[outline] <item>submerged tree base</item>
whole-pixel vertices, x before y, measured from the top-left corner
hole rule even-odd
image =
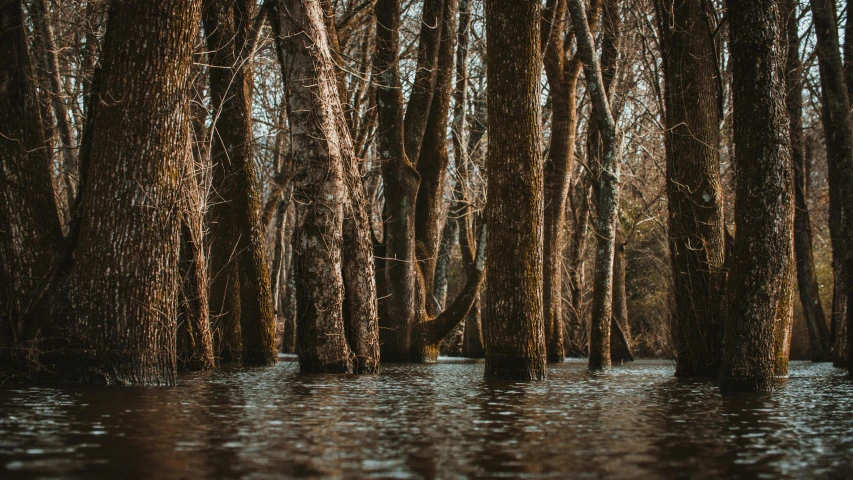
[[[492,354],[486,356],[485,373],[485,380],[518,380],[522,381],[531,380],[544,380],[546,377],[546,364],[543,356],[499,356]]]

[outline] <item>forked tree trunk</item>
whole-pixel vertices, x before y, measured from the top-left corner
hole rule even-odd
[[[295,164],[294,196],[300,206],[295,235],[298,252],[297,274],[298,338],[301,372],[308,373],[353,371],[368,373],[379,371],[378,325],[372,251],[365,208],[364,193],[338,92],[338,85],[319,0],[280,0],[278,4],[282,32],[288,52],[285,76],[291,122],[291,146],[293,157],[301,160]]]
[[[252,146],[253,142],[251,105],[252,87],[251,62],[247,61],[251,54],[251,18],[254,2],[250,0],[204,0],[204,24],[210,60],[210,87],[213,111],[213,127],[211,135],[211,157],[213,164],[213,196],[210,209],[211,261],[212,282],[211,291],[212,313],[219,322],[223,360],[234,360],[239,349],[239,360],[247,364],[267,365],[276,363],[275,322],[266,256],[262,235],[258,180],[255,174]],[[234,338],[239,329],[240,347],[226,340]]]
[[[401,9],[400,0],[378,0],[375,6],[376,26],[376,45],[374,63],[375,75],[378,84],[376,89],[378,117],[377,132],[377,149],[384,185],[385,202],[384,206],[383,265],[378,271],[384,271],[383,287],[383,299],[380,303],[380,330],[382,334],[381,355],[383,361],[408,361],[411,342],[411,334],[416,313],[423,306],[418,305],[415,289],[417,274],[414,237],[415,232],[413,212],[420,179],[414,167],[406,155],[404,133],[403,100],[399,69],[399,34]]]
[[[378,80],[377,96],[378,114],[378,146],[385,195],[383,260],[385,275],[381,282],[385,289],[380,307],[380,320],[383,337],[382,356],[384,361],[432,362],[436,360],[440,343],[466,315],[475,299],[484,272],[482,264],[468,270],[466,282],[458,297],[441,313],[431,311],[434,302],[427,302],[427,295],[432,293],[436,255],[441,233],[442,197],[447,157],[445,140],[452,68],[456,2],[444,3],[441,15],[441,29],[450,35],[422,35],[421,42],[438,42],[437,72],[429,91],[429,102],[425,102],[422,95],[411,95],[404,123],[402,97],[399,75],[399,41],[400,3],[396,0],[379,0],[375,7],[377,35],[374,63]],[[420,150],[418,135],[428,137],[417,170],[407,155],[409,147]],[[431,68],[427,59],[419,56],[418,71]],[[421,122],[423,116],[427,120],[422,132],[415,123]]]
[[[783,32],[778,3],[773,0],[728,0],[733,78],[734,135],[736,171],[735,242],[728,282],[728,309],[725,320],[723,360],[720,387],[723,392],[766,391],[773,389],[778,334],[777,321],[786,292],[792,270],[793,180],[789,143],[789,127],[785,101]]]
[[[0,229],[3,233],[0,237],[0,348],[23,345],[37,333],[30,328],[34,306],[45,293],[55,269],[55,263],[63,245],[62,233],[50,175],[50,155],[47,149],[35,89],[31,80],[34,70],[27,48],[21,1],[1,0],[0,8],[0,55],[4,60],[0,66],[0,140]]]
[[[808,180],[805,161],[805,143],[802,121],[802,66],[799,54],[800,45],[797,16],[797,0],[787,0],[783,4],[783,12],[786,23],[787,37],[786,83],[787,91],[786,104],[788,110],[790,125],[791,152],[793,161],[795,202],[794,241],[796,260],[796,272],[799,295],[810,341],[810,353],[813,361],[831,361],[831,340],[821,300],[815,269],[812,245],[812,230],[806,195],[806,184]]]
[[[187,172],[190,107],[188,92],[193,49],[200,19],[200,0],[118,1],[111,4],[97,79],[87,135],[91,140],[84,160],[79,235],[71,269],[53,300],[51,349],[44,361],[55,366],[57,380],[69,382],[124,384],[174,384],[176,380],[175,336],[180,276],[179,272],[181,183],[195,172]]]
[[[621,157],[620,141],[618,137],[618,127],[611,111],[599,62],[595,50],[595,44],[587,22],[585,7],[580,0],[568,0],[568,5],[577,35],[578,51],[584,65],[584,70],[593,104],[593,115],[602,139],[603,147],[598,204],[597,238],[595,271],[593,281],[593,301],[590,337],[589,370],[609,369],[611,365],[610,346],[610,330],[612,311],[613,289],[613,265],[615,249],[615,232],[619,203],[619,176]]]
[[[661,32],[664,73],[668,210],[669,214],[669,247],[673,271],[674,289],[673,336],[676,354],[676,377],[714,377],[718,375],[721,359],[724,309],[725,275],[724,199],[719,169],[720,124],[722,119],[720,81],[717,65],[715,41],[707,24],[709,13],[703,0],[678,0],[674,2],[656,1],[659,28]]]
[[[543,177],[541,165],[541,140],[539,103],[541,66],[540,53],[540,2],[536,0],[488,0],[485,5],[488,67],[488,159],[489,185],[486,209],[486,223],[490,238],[487,248],[489,279],[487,283],[487,320],[484,324],[486,356],[485,379],[544,379],[546,372],[546,352],[542,301],[543,247]]]

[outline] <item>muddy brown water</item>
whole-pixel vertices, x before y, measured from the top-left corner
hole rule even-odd
[[[445,359],[434,365],[389,365],[377,376],[300,376],[293,357],[283,357],[279,366],[183,375],[177,388],[92,387],[60,388],[16,386],[0,387],[0,478],[270,478],[293,477],[338,478],[727,478],[853,478],[853,379],[829,364],[792,362],[789,376],[772,394],[721,396],[713,382],[675,380],[671,361],[638,361],[602,374],[588,374],[584,360],[573,360],[549,368],[547,381],[528,383],[484,382],[482,363]]]

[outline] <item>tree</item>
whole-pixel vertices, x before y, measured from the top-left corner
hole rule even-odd
[[[577,52],[568,60],[565,54],[574,36],[574,30],[565,33],[566,0],[551,0],[547,5],[543,17],[543,27],[544,69],[549,83],[552,112],[551,134],[547,157],[544,164],[544,189],[545,203],[544,226],[544,277],[543,304],[549,362],[563,362],[565,355],[565,343],[563,335],[562,306],[562,264],[560,260],[564,247],[564,226],[566,218],[566,204],[570,183],[577,125],[577,84],[582,64]],[[594,0],[591,4],[590,29],[596,29],[602,1]]]
[[[616,225],[619,203],[619,180],[621,156],[621,149],[617,125],[612,113],[603,78],[600,64],[596,54],[594,40],[589,29],[584,5],[578,0],[569,0],[568,6],[577,35],[578,48],[593,105],[592,115],[602,138],[603,151],[599,185],[597,231],[598,237],[596,249],[595,271],[593,281],[593,299],[589,359],[589,370],[609,369],[611,365],[610,346],[610,329],[612,318],[613,284],[613,269],[614,265]]]
[[[365,207],[364,193],[352,144],[338,93],[338,83],[320,4],[317,0],[282,0],[278,4],[282,38],[287,46],[285,75],[291,123],[291,155],[301,159],[294,166],[294,198],[299,205],[295,237],[297,279],[298,339],[301,371],[306,373],[329,372],[377,372],[379,365],[379,338],[371,240]]]
[[[444,179],[448,160],[445,142],[453,59],[456,1],[425,0],[422,27],[440,28],[439,33],[431,30],[421,32],[417,74],[405,114],[399,74],[399,42],[400,0],[378,0],[375,5],[376,27],[376,44],[373,69],[377,81],[376,96],[378,113],[377,128],[377,147],[384,188],[383,236],[377,270],[384,273],[377,281],[380,294],[380,320],[383,361],[404,361],[427,362],[436,360],[440,343],[465,316],[476,298],[483,275],[483,262],[477,262],[466,271],[466,283],[459,295],[441,312],[431,311],[436,304],[426,298],[432,294],[435,267],[442,228]]]
[[[673,335],[676,346],[676,377],[714,377],[718,375],[721,358],[725,291],[725,228],[719,150],[722,115],[721,80],[717,58],[717,42],[708,26],[711,13],[707,2],[700,0],[678,0],[674,2],[655,1],[664,67],[666,170],[669,216],[669,243],[673,274],[674,307]]]
[[[850,99],[840,54],[835,7],[834,2],[823,0],[812,0],[811,4],[816,33],[823,102],[822,120],[826,137],[827,158],[829,169],[830,193],[830,228],[835,227],[835,234],[831,233],[834,254],[838,251],[843,262],[842,266],[847,299],[846,328],[847,340],[847,367],[851,369],[850,350],[853,346],[850,339],[853,334],[853,309],[849,308],[853,297],[853,248],[849,240],[853,231],[853,216],[847,212],[853,212],[853,122],[850,117]]]
[[[68,240],[73,248],[73,260],[50,302],[42,362],[54,366],[55,379],[68,382],[135,384],[174,384],[176,380],[176,320],[178,304],[182,182],[195,182],[194,171],[188,171],[189,145],[189,72],[200,19],[200,0],[136,2],[118,0],[111,4],[100,62],[93,88],[93,98],[81,151],[81,195],[75,210],[78,217]]]
[[[733,77],[734,135],[736,171],[735,240],[731,271],[729,275],[720,388],[723,392],[750,391],[767,391],[773,389],[780,329],[776,326],[781,304],[785,302],[785,284],[789,281],[793,245],[792,232],[794,191],[789,141],[789,124],[785,102],[784,53],[779,4],[772,0],[750,1],[729,0],[730,44]]]
[[[490,0],[485,4],[488,66],[488,152],[487,163],[489,182],[486,210],[486,228],[489,232],[486,258],[489,277],[487,284],[487,320],[484,325],[486,357],[485,379],[545,379],[546,354],[542,300],[543,244],[543,175],[540,160],[540,141],[539,80],[541,71],[540,48],[540,5],[538,0]]]
[[[783,13],[786,23],[787,41],[786,80],[787,94],[786,101],[790,123],[791,154],[793,159],[795,204],[794,241],[798,290],[811,346],[811,356],[814,361],[831,361],[831,340],[821,300],[818,283],[815,272],[814,257],[812,247],[812,226],[806,196],[805,140],[803,135],[802,66],[799,54],[799,26],[796,0],[787,0],[783,5]]]
[[[212,105],[214,113],[210,155],[212,162],[213,190],[209,219],[211,250],[211,293],[213,317],[218,319],[218,351],[224,361],[241,361],[247,364],[269,365],[278,362],[275,342],[275,323],[266,253],[262,239],[258,185],[253,159],[251,98],[252,92],[251,56],[253,48],[252,14],[254,2],[250,0],[204,0],[204,25],[211,66],[209,76]]]
[[[5,348],[26,346],[38,333],[34,328],[34,308],[45,294],[55,273],[64,242],[50,175],[50,161],[35,89],[32,82],[33,66],[27,47],[21,0],[2,0],[0,6],[0,57],[7,59],[0,68],[0,75],[4,79],[0,84],[0,231],[4,232],[0,239],[0,346]]]

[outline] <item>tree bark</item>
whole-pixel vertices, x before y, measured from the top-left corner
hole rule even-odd
[[[381,165],[385,196],[383,249],[385,257],[377,271],[384,271],[384,286],[383,299],[380,303],[381,358],[385,361],[408,361],[412,329],[419,306],[415,289],[417,273],[416,269],[414,220],[413,214],[420,177],[406,155],[404,137],[403,99],[399,74],[399,50],[400,0],[378,0],[375,5],[376,27],[376,45],[374,61],[378,116],[377,130],[378,138],[378,161]]]
[[[719,171],[720,124],[722,120],[720,81],[717,65],[715,40],[708,25],[709,17],[705,2],[701,0],[678,0],[674,2],[656,2],[664,65],[667,180],[669,219],[669,244],[674,280],[674,304],[673,335],[676,348],[676,377],[714,377],[718,375],[721,361],[725,282],[725,231],[722,184]]]
[[[486,257],[489,273],[487,292],[488,321],[484,325],[486,357],[485,379],[544,379],[546,372],[546,353],[542,299],[543,245],[543,176],[541,164],[540,98],[539,81],[541,72],[540,49],[540,1],[487,0],[485,7],[486,21],[488,70],[488,150],[487,165],[489,177],[486,211],[486,227],[490,233]]]
[[[722,392],[767,391],[773,389],[778,331],[777,320],[791,271],[793,206],[793,177],[789,144],[789,124],[785,102],[783,33],[778,3],[773,0],[728,0],[733,78],[734,135],[736,171],[735,242],[729,279],[720,385]]]
[[[228,295],[239,295],[239,318],[235,307],[231,311],[213,310],[216,316],[224,315],[222,328],[233,333],[238,319],[241,342],[241,361],[246,364],[269,365],[277,363],[275,340],[275,323],[266,254],[263,241],[257,177],[254,170],[251,104],[252,86],[251,62],[246,60],[252,47],[251,16],[254,4],[252,0],[205,0],[204,5],[204,23],[210,60],[210,91],[214,113],[211,151],[214,193],[210,218],[212,271],[216,273],[211,290],[214,303]],[[216,305],[234,306],[235,300],[225,301]],[[237,270],[229,275],[221,275],[231,269]]]
[[[67,192],[68,204],[71,205],[76,194],[76,188],[79,175],[71,119],[64,98],[58,57],[53,26],[48,16],[49,10],[47,0],[37,0],[31,3],[33,10],[35,27],[37,28],[44,43],[44,53],[47,66],[51,102],[58,129],[59,136],[62,146],[63,171]]]
[[[28,50],[21,0],[2,0],[0,5],[0,57],[5,58],[0,67],[0,133],[0,230],[3,234],[0,238],[0,347],[21,346],[36,334],[29,329],[36,302],[44,295],[56,267],[56,263],[64,245],[57,206],[54,197],[50,169],[50,155],[47,149],[36,91],[32,82],[34,71]]]
[[[835,7],[834,3],[827,0],[812,0],[811,5],[816,34],[823,102],[822,120],[826,137],[827,158],[829,169],[830,197],[830,227],[835,226],[835,233],[832,237],[834,259],[842,259],[841,266],[847,300],[846,323],[847,339],[853,334],[853,310],[849,306],[853,298],[853,248],[850,239],[853,234],[853,215],[848,214],[853,211],[853,124],[850,117],[850,99],[840,54]],[[849,353],[853,343],[847,342],[846,349],[848,369],[853,367]]]
[[[612,362],[634,361],[634,357],[631,346],[626,287],[626,250],[627,244],[622,234],[621,229],[617,229],[617,240],[615,248],[614,261],[613,302],[613,310],[611,322],[610,351]]]
[[[399,75],[399,39],[400,5],[398,0],[379,0],[375,7],[377,35],[374,63],[377,72],[378,148],[385,194],[383,264],[380,269],[386,272],[381,283],[385,289],[380,307],[380,326],[383,334],[382,361],[432,362],[437,358],[440,342],[465,316],[476,298],[475,294],[483,277],[483,268],[467,269],[468,277],[462,291],[442,313],[430,312],[433,302],[427,302],[427,295],[432,293],[436,253],[441,231],[439,227],[443,208],[439,208],[447,160],[445,141],[451,74],[453,67],[453,44],[455,28],[455,1],[444,4],[441,27],[452,34],[438,37],[440,54],[439,68],[442,88],[431,94],[428,121],[423,134],[431,138],[417,171],[407,156],[407,148],[413,136],[402,115],[403,105]],[[422,108],[419,97],[410,98],[406,119],[411,118],[412,109]],[[419,60],[419,70],[427,67]]]
[[[813,361],[831,361],[831,348],[830,335],[822,304],[815,270],[812,243],[812,230],[808,205],[806,201],[808,178],[806,174],[802,112],[802,66],[799,55],[799,30],[796,0],[787,0],[783,4],[787,35],[786,85],[787,89],[786,103],[790,120],[791,153],[793,162],[795,203],[794,242],[796,261],[796,274],[800,300],[809,336],[811,357]]]
[[[318,0],[283,0],[278,3],[282,30],[281,35],[288,45],[288,59],[285,77],[290,109],[293,157],[302,159],[296,165],[295,196],[302,212],[296,234],[299,250],[299,287],[302,291],[298,298],[299,318],[298,338],[301,370],[306,373],[355,371],[359,373],[374,373],[379,369],[378,324],[372,250],[363,189],[339,95],[338,84],[321,8]]]
[[[419,38],[417,68],[411,94],[407,107],[404,119],[404,148],[409,161],[414,165],[418,165],[422,144],[426,141],[424,137],[428,129],[427,125],[433,105],[433,100],[438,73],[441,68],[438,64],[442,39],[444,35],[443,29],[444,23],[445,3],[455,5],[454,0],[423,0],[421,26]]]
[[[595,52],[595,44],[588,25],[584,5],[578,0],[568,0],[568,5],[577,35],[578,51],[584,66],[584,70],[593,105],[593,116],[599,130],[603,143],[603,151],[599,190],[597,231],[598,235],[594,278],[589,360],[589,370],[609,369],[611,365],[610,348],[610,330],[612,311],[613,289],[613,267],[615,248],[615,232],[619,203],[619,176],[621,153],[618,127],[611,111],[599,62]]]
[[[182,182],[181,203],[180,297],[177,344],[178,368],[189,370],[212,370],[215,366],[215,360],[209,314],[208,279],[208,265],[204,245],[204,203],[198,180],[201,176],[194,154],[189,153],[186,157],[185,175]]]
[[[79,229],[71,271],[52,300],[51,349],[44,362],[56,366],[56,381],[120,384],[173,385],[176,381],[176,318],[178,305],[181,183],[194,174],[185,168],[189,152],[190,116],[188,94],[192,56],[200,19],[200,0],[138,2],[117,0],[111,4],[101,59],[93,93],[96,97],[86,133],[91,142],[85,149]]]

